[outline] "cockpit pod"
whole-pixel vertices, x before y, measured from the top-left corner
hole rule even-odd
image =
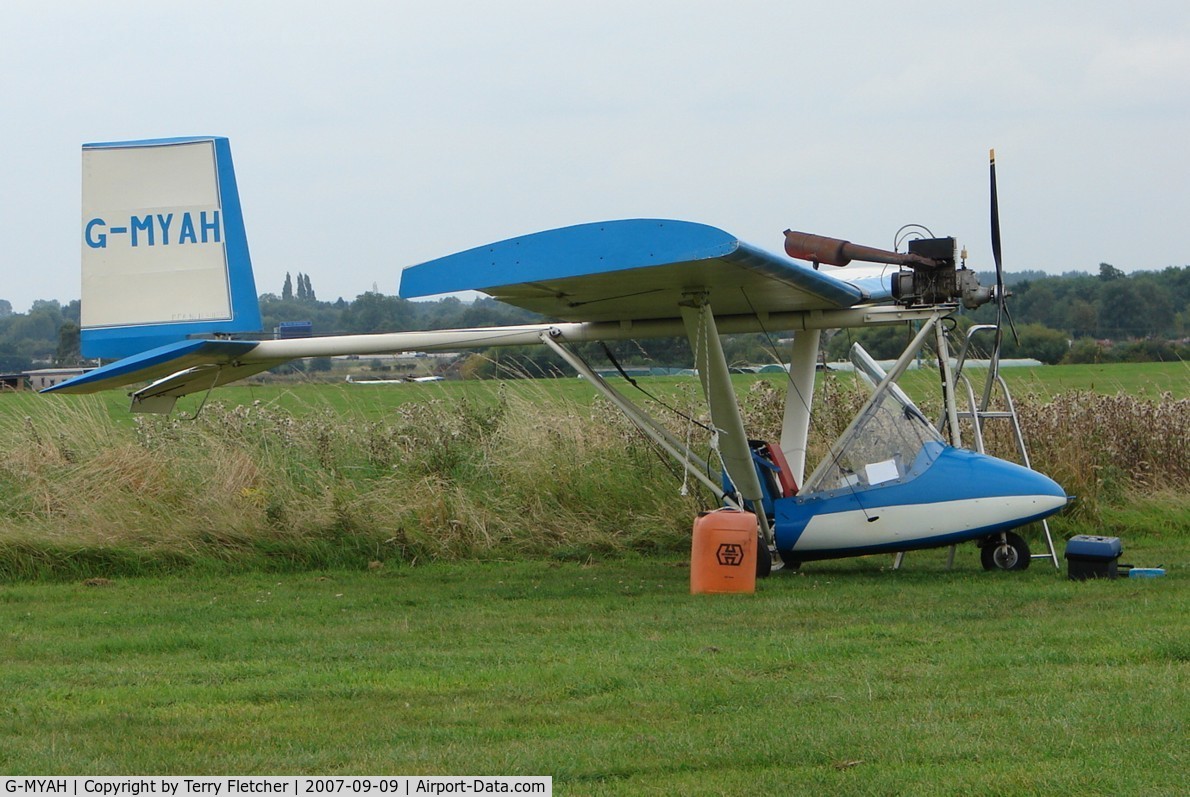
[[[858,346],[852,354],[856,370],[874,389],[873,395],[805,483],[797,496],[773,501],[775,544],[783,560],[790,565],[812,560],[925,548],[978,539],[1047,517],[1066,505],[1068,498],[1060,486],[1045,475],[1010,462],[948,445],[939,432],[894,381],[884,379],[884,371]]]

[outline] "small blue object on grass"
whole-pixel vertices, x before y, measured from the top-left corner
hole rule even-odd
[[[1109,537],[1094,535],[1076,535],[1068,541],[1065,553],[1068,569],[1068,577],[1073,580],[1083,580],[1097,578],[1115,579],[1118,573],[1117,567],[1118,560],[1122,552],[1122,546],[1118,537]]]
[[[1156,578],[1165,575],[1165,569],[1158,567],[1134,567],[1129,570],[1129,578]]]

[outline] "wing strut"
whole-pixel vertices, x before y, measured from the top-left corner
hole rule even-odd
[[[742,499],[751,502],[766,544],[774,545],[773,533],[762,505],[763,494],[731,380],[728,367],[712,311],[704,293],[696,294],[680,307],[693,353],[699,377],[715,429],[720,455],[729,478]]]
[[[644,411],[615,389],[586,362],[563,345],[559,340],[562,336],[561,330],[555,328],[541,333],[541,341],[556,353],[588,381],[635,425],[684,467],[687,472],[711,491],[718,500],[727,502],[738,509],[743,507],[734,497],[727,495],[719,485],[707,475],[709,471],[708,463],[675,437]]]

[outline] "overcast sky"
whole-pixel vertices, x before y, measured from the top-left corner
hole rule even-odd
[[[1184,0],[1156,2],[1010,0],[978,5],[949,2],[719,2],[642,0],[587,2],[157,2],[7,0],[0,15],[0,269],[0,295],[22,313],[37,298],[68,300],[79,297],[81,143],[179,135],[225,135],[231,141],[259,290],[279,293],[286,271],[308,273],[319,299],[351,298],[374,287],[395,294],[402,267],[502,238],[565,225],[611,218],[666,217],[710,223],[777,253],[787,226],[891,249],[898,227],[914,222],[959,239],[976,267],[989,266],[987,149],[996,147],[1006,269],[1095,270],[1103,260],[1127,271],[1190,264],[1190,19]]]

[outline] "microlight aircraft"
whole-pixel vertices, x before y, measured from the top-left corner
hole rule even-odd
[[[979,542],[985,568],[1021,569],[1033,558],[1023,540],[1011,530],[1059,511],[1069,499],[1056,482],[1027,467],[959,447],[958,373],[951,367],[943,321],[963,305],[973,308],[995,299],[1004,311],[992,160],[993,249],[997,266],[997,288],[980,286],[973,272],[956,263],[954,238],[918,238],[902,254],[786,230],[784,257],[750,245],[715,227],[679,220],[631,219],[582,224],[498,241],[405,269],[399,295],[410,298],[473,290],[556,320],[533,325],[261,340],[261,320],[229,143],[223,137],[186,137],[83,145],[81,348],[85,357],[117,359],[46,390],[58,393],[83,393],[131,385],[132,412],[170,413],[179,396],[206,391],[297,358],[536,344],[550,347],[725,505],[755,512],[764,575],[774,561],[792,568],[806,561]],[[577,342],[687,335],[710,414],[713,461],[708,461],[606,381],[572,348]],[[888,373],[856,346],[852,358],[871,386],[871,397],[820,464],[804,477],[820,330],[917,322],[917,334]],[[719,337],[721,333],[793,331],[781,439],[770,443],[748,439]],[[897,385],[897,379],[931,338],[938,356],[946,413],[936,427]],[[990,373],[983,401],[963,413],[978,429],[994,382]],[[847,266],[856,259],[884,265],[880,268],[820,269]]]

